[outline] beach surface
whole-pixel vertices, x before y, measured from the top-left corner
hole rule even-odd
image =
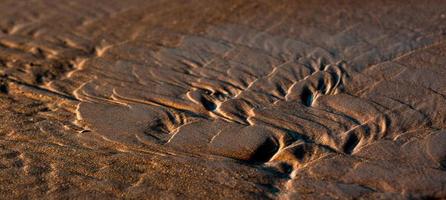
[[[2,0],[0,8],[0,199],[439,199],[446,198],[446,0],[417,1],[210,1],[76,0],[72,1],[32,0]]]

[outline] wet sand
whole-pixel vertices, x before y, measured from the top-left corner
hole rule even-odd
[[[446,198],[446,1],[360,1],[144,1],[140,0],[60,1],[43,0],[29,1],[8,0],[0,2],[0,164],[0,199],[211,199],[401,199]]]

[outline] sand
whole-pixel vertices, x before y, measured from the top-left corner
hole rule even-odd
[[[446,198],[446,1],[240,1],[182,1],[102,0],[96,1],[4,0],[0,5],[0,199],[413,199]]]

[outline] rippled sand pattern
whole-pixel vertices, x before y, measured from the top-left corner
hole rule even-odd
[[[170,1],[106,1],[100,2],[6,1],[0,3],[0,97],[2,110],[0,132],[0,192],[7,198],[137,198],[170,198],[253,199],[259,198],[298,199],[391,199],[446,198],[446,1],[416,2],[291,2],[217,2],[191,1],[186,4]]]

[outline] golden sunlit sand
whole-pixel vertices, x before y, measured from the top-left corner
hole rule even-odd
[[[5,0],[0,3],[0,199],[417,199],[446,199],[446,1],[210,1],[77,0],[73,1],[31,0]]]

